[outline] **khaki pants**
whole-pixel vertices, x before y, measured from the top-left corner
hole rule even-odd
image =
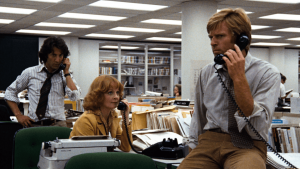
[[[190,152],[188,156],[183,160],[178,169],[223,169],[266,169],[266,160],[267,148],[265,144],[261,141],[254,140],[254,147],[251,149],[244,149],[238,148],[233,145],[229,134],[208,131],[203,134],[199,136],[198,142],[199,142],[198,146]]]

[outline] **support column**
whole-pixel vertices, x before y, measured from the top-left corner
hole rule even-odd
[[[269,50],[270,50],[269,55],[270,55],[269,58],[270,63],[277,67],[280,72],[284,74],[285,74],[284,69],[285,71],[285,54],[284,50],[285,51],[284,47],[270,47]]]
[[[206,28],[207,23],[209,19],[217,10],[217,2],[214,0],[199,0],[197,1],[186,2],[182,4],[182,54],[181,58],[182,82],[182,99],[187,99],[194,100],[195,92],[195,84],[199,76],[199,70],[203,67],[209,63],[213,62],[214,56],[211,49],[210,42]]]

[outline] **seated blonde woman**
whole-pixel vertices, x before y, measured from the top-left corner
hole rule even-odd
[[[84,99],[83,108],[84,106],[85,112],[77,120],[70,135],[70,139],[74,136],[82,136],[105,135],[111,135],[111,137],[119,139],[121,141],[121,145],[118,148],[123,151],[128,152],[131,148],[129,144],[125,127],[123,120],[121,128],[120,123],[121,118],[118,118],[118,114],[115,110],[121,100],[123,95],[123,91],[124,87],[118,80],[111,76],[107,75],[103,75],[96,78],[91,85],[88,93]],[[129,108],[128,103],[126,99],[122,100],[127,106],[125,116],[129,134],[132,143],[132,131],[131,122],[129,122]],[[122,120],[124,119],[123,112],[122,114]]]

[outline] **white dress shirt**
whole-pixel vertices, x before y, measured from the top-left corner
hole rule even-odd
[[[28,89],[29,107],[29,111],[28,116],[35,121],[39,121],[36,115],[36,109],[39,101],[40,95],[40,91],[47,77],[47,73],[42,69],[45,67],[44,64],[40,64],[40,65],[28,68],[23,71],[21,75],[19,75],[15,81],[6,89],[5,93],[5,97],[4,99],[18,103],[20,102],[18,98],[17,94],[25,89]],[[60,72],[53,75],[51,79],[51,89],[48,98],[48,105],[46,109],[45,117],[41,120],[51,118],[59,120],[66,120],[64,112],[64,97],[66,93],[70,100],[74,101],[79,99],[81,91],[75,80],[71,74],[72,79],[78,90],[71,90],[66,84],[66,77],[65,79],[62,69]]]

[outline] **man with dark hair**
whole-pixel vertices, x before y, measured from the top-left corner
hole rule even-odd
[[[212,51],[215,56],[222,54],[227,56],[221,58],[226,62],[218,65],[213,63],[209,64],[201,69],[198,81],[196,86],[194,110],[190,127],[188,145],[192,150],[187,157],[183,160],[178,169],[192,169],[196,168],[211,169],[225,168],[262,169],[266,168],[267,147],[259,138],[268,139],[268,130],[271,124],[275,106],[279,93],[280,77],[278,69],[269,63],[261,60],[252,56],[249,51],[251,40],[251,25],[250,20],[243,9],[239,8],[235,9],[228,8],[214,14],[209,20],[207,26],[207,30],[210,40]],[[236,45],[237,39],[241,34],[248,37],[249,41],[246,45],[245,49],[241,49]],[[256,130],[255,132],[247,125],[246,118]],[[256,133],[260,133],[261,138]]]
[[[5,95],[5,99],[20,124],[21,124],[25,127],[34,126],[47,126],[45,125],[67,126],[64,111],[64,97],[66,93],[71,101],[79,100],[80,93],[80,89],[75,80],[70,73],[69,69],[71,64],[69,59],[67,57],[70,53],[66,44],[62,38],[53,36],[47,38],[44,42],[39,52],[40,64],[36,66],[27,68],[17,78],[6,90]],[[19,102],[18,93],[25,89],[28,89],[29,107],[29,111],[28,116],[24,116],[20,111],[17,105]]]

